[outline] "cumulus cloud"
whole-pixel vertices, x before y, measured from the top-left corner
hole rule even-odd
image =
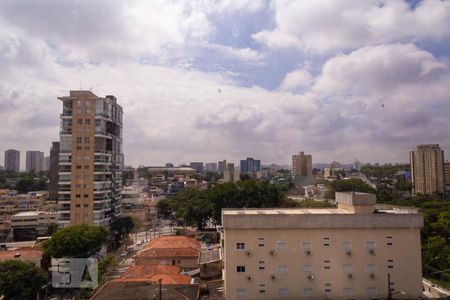
[[[294,91],[300,88],[302,88],[310,86],[313,81],[313,77],[312,76],[308,71],[302,69],[298,69],[291,72],[287,73],[280,86],[280,90],[287,91]]]
[[[381,44],[408,40],[435,39],[439,40],[450,36],[450,2],[437,0],[421,1],[415,8],[411,8],[406,1],[383,1],[375,0],[367,1],[351,0],[329,1],[325,0],[315,1],[304,1],[274,0],[271,5],[275,15],[276,24],[273,29],[266,29],[252,35],[255,40],[272,48],[279,48],[292,47],[306,52],[323,53],[343,49],[354,49],[368,45]]]

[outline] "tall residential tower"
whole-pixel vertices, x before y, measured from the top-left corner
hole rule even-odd
[[[44,170],[44,153],[40,151],[26,151],[26,172],[33,172],[37,173]]]
[[[19,172],[20,170],[20,151],[12,149],[10,149],[5,151],[5,155],[4,164],[5,170],[8,171]]]
[[[303,153],[305,152],[301,152],[297,155],[293,155],[292,158],[292,175],[295,176],[312,176],[312,155],[308,155]]]
[[[121,200],[123,159],[122,144],[122,117],[123,111],[114,96],[98,97],[90,91],[70,91],[70,96],[59,97],[63,105],[63,111],[61,115],[60,147],[59,160],[59,188],[58,192],[59,206],[59,226],[64,227],[76,224],[88,224],[108,226],[115,218],[120,216],[122,211]]]
[[[413,193],[427,194],[440,193],[444,192],[444,154],[438,144],[433,144],[429,145],[418,145],[415,150],[410,152],[411,177],[413,188]]]

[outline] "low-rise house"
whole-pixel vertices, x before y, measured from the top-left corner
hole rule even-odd
[[[202,250],[199,257],[200,275],[200,279],[205,279],[220,278],[222,274],[222,258],[220,249],[214,249],[210,250]]]
[[[199,241],[194,238],[185,236],[163,236],[149,242],[145,249],[143,250],[135,256],[135,261],[137,265],[142,264],[149,264],[174,265],[187,269],[194,269],[198,267],[198,260],[200,253],[201,246]]]
[[[14,240],[30,240],[34,239],[38,236],[43,236],[48,234],[48,227],[52,224],[57,224],[57,211],[28,211],[26,212],[20,212],[15,214],[11,216],[11,228],[13,232]]]
[[[154,299],[160,299],[160,291],[161,293],[161,299],[177,299],[196,300],[199,296],[199,286],[196,284],[192,284],[192,280],[191,276],[179,274],[182,268],[178,266],[158,265],[134,265],[127,270],[120,278],[112,280],[101,287],[91,300],[124,300],[131,299],[135,300]]]

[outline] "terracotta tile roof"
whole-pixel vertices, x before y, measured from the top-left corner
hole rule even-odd
[[[20,258],[22,259],[27,258],[38,258],[42,257],[43,253],[44,252],[39,249],[33,248],[21,248],[17,249],[4,251],[0,251],[0,258],[1,260],[8,259],[14,259],[16,254],[20,254]]]
[[[200,250],[201,246],[200,242],[196,239],[192,237],[182,236],[164,236],[153,240],[149,242],[146,248],[166,248],[164,249],[171,248],[191,248]]]
[[[198,257],[200,252],[201,247],[200,242],[195,239],[195,238],[183,236],[165,236],[153,240],[149,242],[144,250],[137,255],[137,257]]]
[[[190,284],[192,278],[188,275],[180,275],[181,268],[177,266],[157,265],[136,265],[131,267],[123,274],[121,278],[115,279],[112,281],[117,282],[153,282],[157,283],[161,279],[163,285],[171,285]]]

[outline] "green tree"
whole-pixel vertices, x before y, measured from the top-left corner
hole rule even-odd
[[[37,267],[32,262],[25,262],[17,260],[7,260],[0,262],[0,295],[3,295],[5,300],[22,300],[35,299],[37,294],[45,283],[47,283],[47,277],[44,271]]]
[[[105,227],[99,226],[94,226],[82,224],[83,225],[75,225],[58,230],[52,237],[52,238],[44,242],[43,246],[44,250],[44,254],[46,258],[54,257],[58,258],[65,257],[73,257],[82,258],[89,257],[99,251],[108,238],[108,231]]]

